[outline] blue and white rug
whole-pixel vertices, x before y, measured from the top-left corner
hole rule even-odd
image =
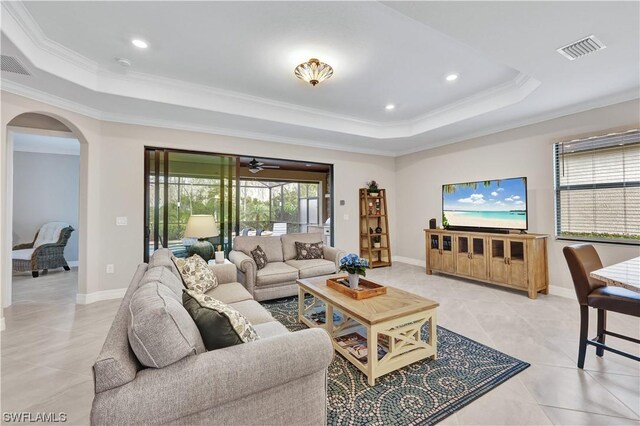
[[[364,375],[341,356],[337,354],[329,367],[328,388],[328,425],[424,425],[435,424],[530,366],[526,363],[453,332],[438,326],[438,360],[427,360],[416,363],[377,379],[374,387],[369,386]],[[271,314],[291,331],[301,330],[307,327],[297,321],[297,297],[261,302]],[[423,333],[427,333],[428,326],[424,326]]]

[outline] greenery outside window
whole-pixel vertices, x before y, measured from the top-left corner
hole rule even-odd
[[[558,238],[580,240],[640,244],[640,130],[631,131],[554,144],[556,223],[556,231]]]

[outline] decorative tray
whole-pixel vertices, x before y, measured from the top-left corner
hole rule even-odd
[[[350,288],[348,280],[346,277],[335,277],[333,278],[327,279],[327,286],[352,298],[358,300],[369,298],[388,293],[387,292],[387,288],[384,286],[362,278],[359,279],[359,287],[355,290]]]

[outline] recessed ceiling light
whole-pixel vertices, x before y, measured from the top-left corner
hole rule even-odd
[[[387,110],[391,110],[395,109],[395,105],[393,104],[389,104],[385,106],[386,111]]]
[[[141,39],[132,39],[131,42],[133,45],[139,48],[144,49],[148,48],[148,43],[145,41]]]
[[[449,74],[451,75],[447,75],[446,78],[447,81],[454,81],[458,79],[458,74]]]

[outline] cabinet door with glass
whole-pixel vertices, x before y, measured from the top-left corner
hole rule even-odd
[[[528,283],[527,282],[526,253],[525,254],[526,244],[524,240],[510,240],[508,245],[509,249],[508,256],[509,284],[520,287],[526,288]]]
[[[456,260],[456,273],[467,276],[471,275],[471,269],[470,246],[470,237],[465,235],[455,235],[456,246],[455,254]]]
[[[487,256],[485,255],[486,251],[486,239],[483,237],[472,236],[470,238],[471,244],[469,248],[470,254],[470,259],[471,277],[482,279],[487,279]]]
[[[489,239],[490,259],[490,280],[500,283],[508,283],[509,279],[508,274],[507,254],[508,250],[508,241],[503,238],[492,237]]]

